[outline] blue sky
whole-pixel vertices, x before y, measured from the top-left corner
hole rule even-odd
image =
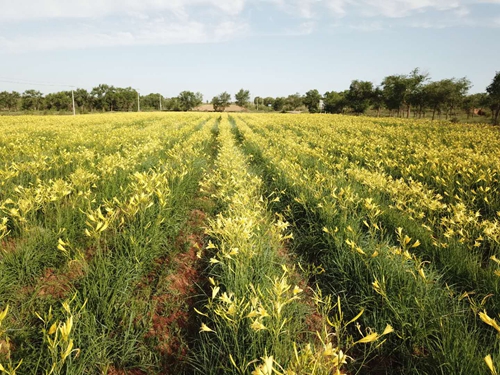
[[[193,0],[0,0],[0,91],[36,88],[45,93],[61,90],[63,86],[39,86],[6,82],[10,80],[50,83],[64,83],[88,89],[101,83],[138,88],[141,93],[159,92],[168,97],[175,96],[182,90],[201,91],[206,100],[223,91],[234,93],[241,88],[250,89],[252,96],[282,96],[315,88],[321,92],[347,89],[352,79],[368,80],[378,84],[387,75],[408,73],[417,66],[436,79],[467,76],[474,85],[471,92],[483,92],[500,66],[500,0]]]

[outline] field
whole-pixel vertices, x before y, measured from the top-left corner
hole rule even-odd
[[[438,122],[323,115],[176,113],[138,113],[57,117],[0,117],[0,373],[11,374],[358,374],[496,374],[500,368],[500,131],[487,125],[452,125]]]

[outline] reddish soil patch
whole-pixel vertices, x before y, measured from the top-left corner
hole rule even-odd
[[[193,306],[193,297],[197,292],[197,285],[200,278],[197,261],[197,253],[203,246],[203,225],[206,216],[201,210],[193,210],[190,214],[185,229],[180,232],[175,244],[177,249],[188,249],[171,259],[159,258],[156,262],[156,269],[141,284],[151,282],[159,268],[166,267],[174,271],[158,281],[159,291],[152,299],[156,302],[156,307],[151,317],[152,325],[147,337],[152,338],[157,342],[157,350],[161,353],[166,371],[180,365],[186,358],[188,351],[185,336],[190,330],[190,318],[189,313]]]
[[[85,272],[85,265],[80,261],[70,261],[67,266],[67,268],[64,272],[55,270],[52,268],[46,268],[43,275],[40,279],[38,283],[33,289],[37,291],[37,295],[43,297],[52,297],[60,300],[66,298],[71,289],[71,287],[74,281],[84,276]]]
[[[112,366],[108,369],[107,374],[108,375],[146,375],[146,373],[140,370],[120,370]]]
[[[23,239],[17,239],[8,238],[10,239],[5,239],[1,241],[0,242],[0,256],[2,255],[2,251],[4,253],[10,253],[15,251],[21,242],[25,242],[27,240]]]
[[[212,104],[203,104],[193,109],[193,111],[208,112],[214,112],[214,108]],[[242,107],[235,104],[231,104],[230,106],[225,109],[225,112],[248,112],[248,109]]]
[[[0,358],[9,360],[8,359],[10,358],[11,344],[4,340],[0,340]]]

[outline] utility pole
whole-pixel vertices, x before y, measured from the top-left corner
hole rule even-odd
[[[162,96],[163,95],[159,94],[159,106],[161,112],[162,110]]]
[[[137,100],[138,108],[138,112],[140,112],[140,95],[138,90],[137,93]]]
[[[76,115],[75,104],[74,94],[74,90],[72,88],[72,103],[73,113],[74,117]]]

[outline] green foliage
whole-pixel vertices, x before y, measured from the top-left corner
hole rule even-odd
[[[230,104],[231,96],[228,92],[224,92],[212,98],[211,104],[213,105],[214,111],[219,112],[223,112]]]
[[[338,93],[338,92],[331,91],[324,94],[324,108],[325,112],[337,114],[344,113],[345,109],[347,105],[346,93],[342,92]]]
[[[389,110],[401,112],[405,108],[407,112],[407,117],[409,117],[411,105],[416,106],[422,103],[422,92],[424,83],[428,78],[428,74],[420,72],[418,67],[407,75],[392,75],[385,78],[382,83],[386,106]]]
[[[62,111],[60,110],[70,111],[72,107],[72,103],[71,92],[59,92],[57,93],[49,94],[45,96],[45,108],[51,110]]]
[[[492,120],[495,125],[499,125],[500,103],[500,72],[496,72],[495,76],[492,81],[490,85],[486,89],[488,96],[489,106],[492,111],[493,115],[493,119]]]
[[[294,111],[300,108],[304,103],[303,104],[303,99],[299,93],[294,94],[290,95],[285,99],[285,102],[284,109],[288,111]]]
[[[276,111],[280,112],[283,110],[286,103],[286,99],[283,97],[277,97],[274,101],[272,108]]]
[[[247,105],[250,99],[250,94],[249,90],[240,89],[238,93],[235,94],[235,100],[236,104],[243,107]]]
[[[428,101],[431,105],[433,110],[433,120],[436,111],[440,113],[444,111],[447,115],[461,105],[462,101],[470,86],[470,82],[465,78],[458,79],[452,78],[454,79],[446,79],[430,83],[423,89]]]
[[[2,91],[4,92],[0,92],[0,110],[16,111],[18,109],[19,105],[19,100],[22,96],[17,92],[12,92]]]
[[[38,110],[41,108],[43,101],[43,96],[41,92],[36,90],[26,90],[22,95],[21,97],[22,101],[22,109],[27,110]]]
[[[306,93],[302,100],[304,105],[306,106],[310,113],[315,113],[319,112],[319,107],[320,101],[322,98],[318,90],[314,89],[315,90],[311,90]]]
[[[368,108],[371,100],[373,96],[373,83],[368,81],[362,81],[354,80],[351,84],[346,96],[347,103],[352,109],[354,113],[360,114],[365,112]]]
[[[165,98],[159,93],[151,93],[140,98],[141,102],[141,110],[160,110],[160,104],[161,102],[161,107],[162,109],[166,109],[165,107],[166,103]]]
[[[276,99],[271,97],[267,97],[263,99],[263,104],[267,107],[271,107],[271,109],[274,105]]]
[[[203,102],[203,98],[202,94],[198,92],[196,93],[189,91],[184,91],[179,94],[178,99],[179,107],[181,111],[188,111],[198,106]]]

